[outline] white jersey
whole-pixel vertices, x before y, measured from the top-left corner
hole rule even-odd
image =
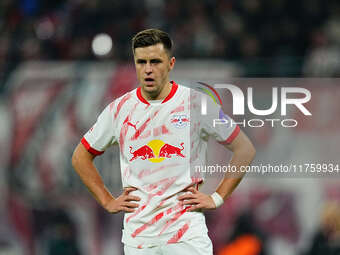
[[[204,215],[201,211],[187,212],[187,206],[182,206],[177,197],[184,194],[183,190],[190,186],[202,182],[204,177],[200,175],[194,176],[191,171],[194,165],[205,165],[208,135],[213,135],[217,141],[229,143],[236,137],[239,131],[239,126],[221,125],[213,126],[213,120],[221,118],[221,112],[224,118],[229,118],[222,113],[220,106],[208,100],[208,113],[202,117],[195,117],[192,109],[198,106],[197,102],[198,94],[189,88],[177,85],[174,81],[172,85],[171,92],[164,100],[148,101],[142,97],[141,87],[131,91],[109,104],[100,115],[92,128],[84,135],[82,142],[88,151],[96,155],[103,153],[108,147],[117,142],[120,147],[120,158],[122,182],[123,187],[134,187],[138,189],[130,193],[141,198],[138,209],[132,213],[125,213],[122,240],[125,244],[136,247],[147,247],[169,243],[179,242],[207,232]]]

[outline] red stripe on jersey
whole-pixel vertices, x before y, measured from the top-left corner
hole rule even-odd
[[[163,189],[165,187],[167,187],[173,183],[176,179],[178,177],[174,176],[176,177],[169,177],[158,181],[154,183],[149,184],[146,186],[145,187],[146,191],[150,192],[151,191],[157,188],[162,185],[163,185]]]
[[[104,153],[104,151],[99,151],[91,147],[90,145],[84,137],[81,139],[81,143],[83,144],[87,151],[88,151],[92,154],[98,156],[96,155],[100,155]]]
[[[151,130],[148,130],[144,132],[140,137],[140,139],[145,139],[149,137],[150,135],[151,137]]]
[[[182,237],[189,228],[189,225],[190,221],[188,222],[180,228],[176,234],[174,235],[173,236],[167,243],[169,244],[173,243],[177,243]]]
[[[131,173],[130,170],[130,166],[127,166],[124,171],[123,174],[124,178],[128,179],[129,178]]]
[[[111,102],[109,106],[110,111],[112,111],[114,106],[114,102]]]
[[[152,119],[154,119],[159,112],[161,110],[158,110],[154,112],[152,116]]]
[[[114,119],[116,119],[122,107],[125,103],[125,102],[131,98],[131,93],[129,93],[125,95],[118,104],[117,109],[117,110],[114,115]]]
[[[166,126],[164,124],[161,126],[157,127],[153,129],[153,136],[157,136],[170,133]]]
[[[128,131],[128,126],[130,125],[126,124],[129,122],[130,118],[129,114],[124,121],[122,127],[120,131],[120,140],[119,138],[120,146],[120,150],[122,155],[124,147],[125,142],[125,138]]]
[[[170,112],[170,114],[178,112],[183,112],[184,110],[184,106],[181,105],[181,106],[176,107],[175,109]]]
[[[202,177],[191,177],[192,183],[195,184],[196,184],[196,188],[198,191],[199,185],[203,183],[203,181]]]
[[[171,91],[170,92],[166,98],[161,102],[164,103],[168,101],[173,97],[176,92],[178,88],[178,85],[173,81],[171,81],[172,85]]]
[[[122,155],[124,150],[125,138],[126,136],[128,131],[128,127],[131,125],[127,124],[131,121],[131,117],[134,112],[135,111],[137,106],[139,103],[138,101],[134,106],[133,108],[126,117],[123,123],[122,127],[120,131],[119,141],[120,145],[120,151]]]
[[[164,125],[162,125],[162,134],[166,134],[170,133],[166,126]]]
[[[192,206],[189,206],[178,212],[168,221],[167,222],[163,227],[159,234],[157,235],[160,235],[168,228],[180,218],[180,216],[181,216]]]
[[[164,216],[164,212],[162,212],[158,214],[154,217],[148,222],[144,224],[140,227],[135,230],[135,231],[130,235],[134,238],[143,231],[147,228],[149,227],[158,221]]]
[[[134,140],[138,139],[138,138],[141,134],[146,128],[149,123],[150,123],[151,119],[152,118],[148,118],[141,126],[140,128],[136,130],[135,134],[132,136],[130,140]]]
[[[182,201],[179,201],[176,205],[167,209],[166,212],[167,215],[172,214],[170,213],[175,212],[179,210],[183,209],[184,205],[183,207]],[[174,196],[175,195],[171,196],[161,201],[159,205],[155,208],[158,208],[162,206],[166,201]]]
[[[148,204],[146,204],[142,206],[137,209],[133,214],[126,218],[126,223],[128,223],[130,219],[134,217],[140,213],[140,212],[144,210],[147,205]]]
[[[224,141],[222,142],[218,142],[221,144],[229,144],[236,138],[240,131],[240,130],[239,126],[236,126],[234,130],[230,136]]]
[[[157,127],[153,129],[153,136],[156,136],[154,137],[161,135],[161,127]]]

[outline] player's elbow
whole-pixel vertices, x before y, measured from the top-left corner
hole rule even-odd
[[[81,156],[81,150],[79,144],[75,149],[72,156],[71,161],[73,167],[77,172],[77,170],[79,167],[80,161],[82,157]]]
[[[235,149],[234,153],[238,155],[240,157],[247,161],[248,163],[252,162],[256,155],[256,150],[254,146],[250,140],[247,140],[247,141],[241,144]]]
[[[75,152],[74,150],[71,160],[71,163],[74,169],[76,169],[76,168],[78,164],[78,160],[79,162],[78,158],[77,151],[75,148]]]
[[[244,140],[243,143],[240,144],[240,149],[242,152],[243,156],[247,158],[250,162],[254,159],[256,154],[256,150],[253,144],[250,139],[248,139],[248,138]]]
[[[253,161],[256,155],[256,150],[253,144],[251,142],[247,147],[247,154],[249,158],[250,161]]]

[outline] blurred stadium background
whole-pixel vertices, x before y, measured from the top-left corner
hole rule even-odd
[[[97,0],[0,0],[0,227],[0,254],[13,255],[55,254],[94,255],[122,254],[121,233],[123,215],[109,215],[97,205],[73,171],[70,160],[73,149],[107,103],[137,86],[132,59],[130,39],[137,32],[145,28],[155,27],[168,31],[174,40],[177,63],[171,77],[179,82],[202,81],[226,82],[230,77],[340,77],[340,5],[339,1],[303,0],[298,1],[278,0],[207,0],[187,1],[143,0],[119,1]],[[225,205],[217,211],[207,213],[207,220],[216,254],[254,255],[258,254],[329,255],[340,254],[340,181],[335,178],[246,178]],[[325,114],[310,125],[285,133],[264,129],[247,130],[258,151],[257,160],[275,159],[279,162],[288,162],[292,159],[310,160],[311,154],[317,161],[339,156],[339,106],[336,102],[340,93],[339,87],[322,87],[312,90],[315,107]],[[117,148],[113,148],[95,161],[106,183],[115,196],[120,193],[121,187]]]

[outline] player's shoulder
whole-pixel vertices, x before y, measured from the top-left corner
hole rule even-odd
[[[222,101],[217,91],[211,86],[204,83],[196,83],[199,85],[195,86],[196,85],[190,86],[190,100],[194,103],[196,103],[200,105],[204,103],[205,104],[206,104],[208,108],[214,109],[218,109],[222,107]],[[202,86],[201,87],[202,84],[206,84]]]
[[[177,89],[178,94],[177,92],[177,94],[183,95],[184,94],[189,94],[191,89],[191,88],[187,86],[180,83],[177,83],[178,88]]]
[[[221,102],[215,98],[213,93],[209,93],[208,94],[207,89],[202,89],[201,87],[192,85],[193,84],[186,85],[178,84],[178,89],[179,93],[178,94],[183,96],[184,95],[188,95],[188,99],[189,97],[192,102],[198,102],[202,100],[202,98],[205,98],[205,101],[209,104],[217,105],[221,105]]]
[[[192,83],[188,84],[184,84],[178,83],[178,89],[182,92],[186,93],[190,93],[191,95],[195,95],[199,96],[204,95],[206,94],[200,89],[201,88],[196,86],[191,84]]]
[[[190,96],[191,100],[194,99],[198,98],[202,98],[202,96],[206,96],[206,94],[202,92],[199,88],[195,87],[196,86],[186,85],[178,84],[178,89],[180,93],[178,94],[185,94],[189,96]]]
[[[136,94],[136,89],[134,89],[132,90],[127,92],[119,97],[114,99],[109,103],[106,106],[103,112],[112,113],[112,112],[115,114],[111,115],[116,119],[119,114],[120,113],[124,111],[120,111],[126,106],[132,105],[133,101],[137,101],[135,94]]]
[[[136,92],[137,88],[134,89],[129,91],[117,98],[116,98],[109,103],[108,105],[117,106],[120,104],[124,103],[131,100],[136,101]]]

